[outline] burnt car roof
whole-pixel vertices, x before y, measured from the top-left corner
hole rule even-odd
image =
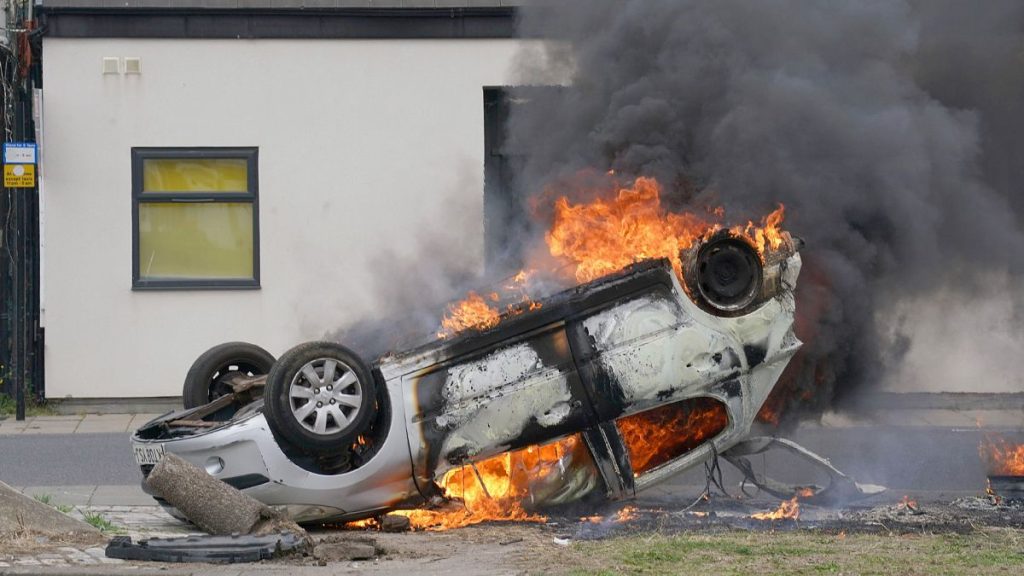
[[[482,330],[467,329],[449,338],[437,339],[406,351],[382,356],[375,363],[389,378],[398,370],[404,372],[485,350],[499,344],[513,343],[525,335],[544,326],[582,316],[636,293],[658,288],[672,289],[675,273],[668,259],[662,258],[641,261],[606,276],[573,287],[535,301],[541,307],[530,310],[528,304],[510,314],[503,314],[501,320],[496,326]]]

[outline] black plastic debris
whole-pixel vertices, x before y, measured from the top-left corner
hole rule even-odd
[[[119,536],[112,539],[106,548],[106,557],[130,560],[173,562],[243,563],[269,559],[294,550],[302,545],[303,538],[291,532],[285,532],[268,535],[243,535],[219,536],[205,535],[171,538],[153,538],[133,543],[129,536]]]

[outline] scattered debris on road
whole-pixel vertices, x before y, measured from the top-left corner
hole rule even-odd
[[[213,477],[195,465],[173,454],[166,454],[154,468],[146,481],[152,489],[156,491],[190,521],[211,535],[254,534],[260,535],[286,531],[305,536],[304,530],[267,506],[233,487]]]
[[[106,557],[118,559],[182,563],[186,562],[231,563],[255,562],[272,559],[302,549],[306,546],[305,535],[284,532],[279,534],[259,535],[206,536],[194,536],[175,538],[153,538],[133,543],[131,537],[121,536],[114,537],[106,548]]]
[[[187,519],[210,534],[177,538],[154,538],[133,543],[131,537],[116,537],[107,546],[106,555],[111,558],[134,560],[173,562],[209,562],[222,563],[255,562],[310,548],[310,542],[306,531],[276,511],[229,485],[214,478],[193,464],[173,454],[166,454],[153,469],[146,480],[150,488],[172,505]]]
[[[383,552],[374,539],[367,537],[353,537],[349,535],[342,536],[330,536],[323,539],[313,547],[312,556],[319,564],[324,565],[330,562],[340,562],[372,559]]]

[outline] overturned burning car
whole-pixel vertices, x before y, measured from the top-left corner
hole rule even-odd
[[[185,382],[185,411],[164,415],[141,427],[131,439],[144,476],[165,452],[173,452],[266,504],[280,506],[299,522],[360,519],[454,495],[452,475],[481,478],[488,461],[512,454],[530,480],[531,502],[537,505],[564,503],[587,496],[626,498],[745,440],[757,413],[800,343],[793,333],[794,289],[800,269],[799,242],[785,233],[778,245],[759,250],[748,239],[721,231],[683,249],[676,264],[665,258],[643,261],[540,300],[485,329],[470,329],[401,353],[388,354],[369,363],[338,343],[312,342],[292,348],[277,360],[253,344],[229,343],[211,349],[197,360]]]

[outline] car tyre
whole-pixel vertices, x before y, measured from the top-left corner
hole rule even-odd
[[[232,391],[226,382],[227,378],[240,374],[251,376],[267,374],[275,362],[275,357],[262,348],[253,344],[242,342],[229,342],[212,347],[197,358],[187,373],[183,387],[183,403],[185,408],[189,409],[204,405]]]
[[[764,272],[760,257],[752,245],[744,240],[733,237],[712,239],[701,247],[697,256],[697,288],[702,300],[715,311],[727,313],[736,313],[747,308],[756,301],[762,286]]]
[[[264,413],[274,432],[297,448],[313,454],[324,455],[336,454],[345,450],[368,428],[376,413],[376,384],[368,366],[356,353],[341,345],[329,342],[311,342],[296,346],[282,355],[269,373],[264,393]]]

